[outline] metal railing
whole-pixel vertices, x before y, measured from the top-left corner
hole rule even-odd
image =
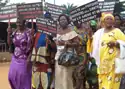
[[[2,52],[6,52],[6,46],[7,46],[5,42],[4,43],[0,43],[0,51]]]

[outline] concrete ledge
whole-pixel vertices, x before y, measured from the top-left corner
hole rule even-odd
[[[8,52],[0,52],[0,62],[10,62],[11,58],[11,54]]]

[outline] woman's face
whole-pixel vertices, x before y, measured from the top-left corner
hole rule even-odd
[[[107,28],[111,28],[114,24],[114,20],[111,16],[107,16],[104,20],[105,27]]]
[[[60,25],[62,28],[66,28],[68,26],[68,22],[66,17],[65,16],[61,16],[59,20]]]
[[[23,27],[23,20],[17,19],[16,25],[18,26],[16,27]]]
[[[117,16],[115,16],[115,24],[116,26],[120,26],[121,22],[120,18]]]

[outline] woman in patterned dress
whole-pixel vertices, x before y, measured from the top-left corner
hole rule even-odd
[[[115,20],[113,15],[111,14],[105,14],[103,18],[104,24],[104,29],[99,30],[95,33],[96,37],[97,35],[96,42],[98,41],[98,44],[93,47],[98,46],[96,47],[97,49],[95,50],[99,50],[99,55],[100,61],[99,59],[98,66],[98,73],[99,77],[98,75],[99,81],[99,89],[118,89],[120,88],[120,84],[121,74],[116,74],[115,71],[115,67],[114,62],[115,64],[115,58],[116,58],[119,47],[119,43],[116,41],[119,40],[125,41],[125,35],[119,30],[121,29],[115,28],[113,27],[114,23],[114,19]],[[90,38],[88,39],[92,39],[90,35]],[[93,43],[95,43],[94,40],[93,41]],[[97,54],[98,51],[96,51],[97,55],[98,53]]]
[[[77,47],[78,51],[79,54],[78,54],[81,61],[80,63],[75,69],[73,73],[74,87],[76,89],[86,89],[87,85],[86,87],[86,81],[89,85],[89,89],[98,89],[98,83],[97,81],[98,79],[96,75],[97,75],[96,72],[97,71],[91,71],[90,68],[93,68],[91,67],[96,66],[95,61],[96,60],[91,58],[91,59],[90,61],[90,56],[87,52],[87,48],[88,34],[88,30],[92,29],[86,24],[80,23],[82,24],[78,24],[78,22],[74,22],[74,23],[76,27],[74,27],[74,29],[79,35],[79,40],[80,44],[78,48]],[[94,82],[92,82],[92,80],[97,80]]]
[[[69,17],[64,14],[63,14],[61,15],[60,15],[58,20],[59,22],[60,28],[58,28],[56,41],[57,45],[57,52],[55,58],[56,62],[55,67],[55,89],[74,89],[73,87],[73,83],[72,74],[75,67],[71,66],[66,67],[58,64],[58,61],[59,57],[65,48],[66,47],[67,47],[67,51],[71,52],[72,50],[72,48],[77,48],[79,45],[78,35],[72,28],[69,24],[70,24],[70,20]]]
[[[17,23],[16,21],[17,28],[15,32],[11,32],[13,31],[11,29],[9,25],[8,32],[8,41],[9,47],[13,41],[14,47],[14,51],[12,55],[12,58],[9,71],[9,82],[11,86],[12,89],[31,89],[31,84],[32,68],[30,60],[31,56],[32,47],[31,38],[31,30],[25,27],[25,20],[20,20],[22,19],[17,18]],[[12,33],[12,42],[11,40],[10,36],[11,36]]]
[[[78,52],[77,52],[79,56],[81,62],[80,63],[75,69],[73,72],[73,81],[74,89],[86,89],[86,80],[87,82],[86,78],[87,64],[88,59],[87,58],[87,53],[86,49],[87,45],[86,47],[87,41],[87,29],[85,28],[85,24],[81,23],[79,24],[78,22],[74,22],[75,27],[74,28],[75,32],[78,33],[79,37],[79,42],[80,44],[78,48],[77,47],[78,51],[77,49]]]

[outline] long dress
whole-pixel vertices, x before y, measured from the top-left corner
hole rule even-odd
[[[74,89],[86,89],[86,77],[87,63],[84,62],[87,62],[87,54],[86,50],[87,36],[87,32],[82,31],[84,30],[81,31],[80,29],[80,31],[75,27],[74,26],[75,33],[76,31],[79,35],[78,34],[79,38],[79,44],[80,44],[78,48],[77,46],[77,51],[79,52],[77,52],[80,59],[80,64],[78,65],[77,66],[73,71],[73,76],[72,74],[73,78],[73,83]]]
[[[110,41],[116,42],[117,40],[121,40],[125,41],[125,36],[119,29],[115,29],[107,33],[105,33],[103,34],[101,39],[100,40],[100,63],[98,68],[99,80],[99,89],[119,89],[120,86],[121,76],[120,74],[115,74],[115,59],[117,55],[118,49],[116,47],[110,48],[107,46],[107,43],[112,42]]]
[[[73,87],[73,83],[72,74],[75,67],[67,67],[60,65],[58,65],[58,59],[64,48],[64,46],[61,46],[57,45],[57,52],[55,57],[56,61],[55,68],[55,89],[75,89]],[[69,41],[70,40],[78,36],[78,34],[74,31],[72,31],[63,35],[61,35],[57,34],[57,40]],[[66,50],[70,51],[73,49],[68,49]]]
[[[31,69],[32,71],[32,67],[29,63],[29,67],[27,67],[27,61],[28,55],[26,54],[29,54],[30,48],[30,41],[31,43],[30,34],[30,30],[28,29],[23,33],[18,33],[16,32],[14,33],[13,42],[15,46],[15,48],[14,53],[13,53],[11,62],[10,66],[9,73],[8,77],[9,81],[10,84],[12,89],[31,89],[31,79],[32,73]]]
[[[81,31],[82,30],[77,30],[77,28],[74,28],[74,29],[79,35],[79,40],[80,44],[78,48],[77,49],[79,54],[78,54],[81,61],[79,65],[77,66],[73,72],[73,79],[74,89],[86,89],[86,87],[89,87],[85,85],[87,85],[86,82],[90,85],[89,86],[90,89],[98,89],[98,79],[96,75],[97,75],[97,70],[93,71],[92,71],[95,66],[96,69],[95,59],[93,58],[92,57],[90,61],[89,59],[90,57],[88,56],[90,56],[87,52],[87,45],[88,37],[88,33],[83,30]]]

